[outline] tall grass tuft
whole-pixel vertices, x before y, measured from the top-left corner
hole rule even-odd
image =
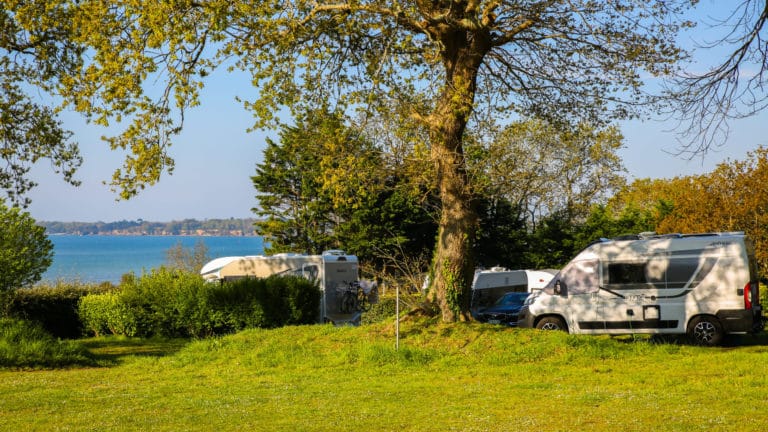
[[[45,331],[40,324],[22,320],[6,318],[1,318],[0,323],[0,367],[11,368],[55,368],[74,365],[94,365],[95,361],[89,353],[77,343],[73,341],[63,341],[55,338]]]

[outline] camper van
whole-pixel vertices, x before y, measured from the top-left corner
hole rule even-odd
[[[303,277],[316,282],[322,291],[322,299],[318,318],[318,322],[332,322],[338,324],[359,324],[362,312],[371,301],[375,301],[376,287],[358,279],[358,261],[356,256],[346,254],[341,250],[324,251],[321,255],[279,254],[268,256],[221,257],[213,260],[203,266],[200,272],[204,279],[210,281],[220,281],[251,277],[268,277],[272,275],[294,275]]]
[[[565,331],[580,334],[621,334],[636,333],[659,334],[688,334],[694,342],[704,345],[718,345],[726,334],[762,331],[763,321],[754,248],[749,238],[740,232],[724,233],[658,235],[646,233],[593,243],[571,260],[539,293],[528,298],[518,317],[518,326]]]
[[[529,293],[543,288],[553,277],[556,271],[552,270],[511,270],[501,267],[494,267],[489,270],[476,270],[472,283],[471,312],[476,319],[479,310],[492,306],[499,299],[507,293],[512,292]]]

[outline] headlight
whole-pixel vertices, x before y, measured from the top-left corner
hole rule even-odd
[[[527,306],[535,302],[536,299],[539,295],[538,291],[537,293],[533,293],[527,297],[525,301],[524,302],[524,306]]]

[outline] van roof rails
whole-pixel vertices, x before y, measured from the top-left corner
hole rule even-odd
[[[740,235],[745,235],[744,231],[728,231],[724,232],[716,232],[702,233],[698,233],[684,234],[683,237],[694,237],[713,236],[717,236]]]
[[[619,240],[617,241],[626,240],[640,240],[655,239],[676,238],[680,238],[682,234],[676,233],[662,234],[658,234],[652,231],[642,232],[638,234],[634,234],[622,235],[614,238],[611,240]]]
[[[646,238],[660,239],[671,238],[681,238],[682,236],[681,234],[677,233],[669,233],[667,234],[657,234],[647,237],[643,237]]]
[[[615,237],[612,240],[620,241],[625,240],[638,240],[642,238],[640,235],[634,234],[626,234],[628,235],[623,235]]]

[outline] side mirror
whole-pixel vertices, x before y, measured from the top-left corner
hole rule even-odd
[[[566,283],[560,280],[557,280],[554,285],[554,292],[556,295],[560,295],[564,296],[567,295],[567,287]]]

